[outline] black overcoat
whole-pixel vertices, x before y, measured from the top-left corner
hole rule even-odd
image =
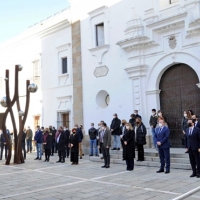
[[[76,132],[76,134],[71,134],[69,138],[69,143],[74,145],[73,146],[72,148],[71,146],[71,152],[78,152],[79,150],[79,136]]]
[[[123,142],[126,141],[127,143],[127,145],[123,145],[123,159],[128,160],[126,159],[131,159],[135,158],[135,131],[133,130],[125,130],[125,134],[122,138]]]

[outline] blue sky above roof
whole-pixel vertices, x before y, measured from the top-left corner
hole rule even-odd
[[[4,42],[9,39],[18,35],[32,25],[58,12],[68,7],[69,7],[69,5],[68,0],[4,0],[0,1],[0,43]]]

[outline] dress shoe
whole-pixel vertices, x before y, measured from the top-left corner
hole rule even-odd
[[[200,178],[200,174],[197,174],[196,177],[199,178]]]
[[[105,168],[110,168],[110,166],[106,166]]]
[[[46,162],[48,160],[46,159],[43,161]]]
[[[106,168],[105,164],[104,166],[101,166],[101,168]]]
[[[61,163],[65,163],[65,161],[61,161]]]
[[[60,160],[59,160],[55,163],[60,163],[62,161]]]
[[[119,150],[120,150],[120,148],[116,149]]]
[[[94,156],[99,157],[99,155],[97,154]]]
[[[161,173],[165,171],[161,169],[156,172],[157,173]]]
[[[40,158],[37,157],[33,160],[38,160]]]
[[[118,150],[116,148],[112,148],[114,149],[110,149],[113,150]]]
[[[76,163],[71,163],[71,165],[74,165]]]
[[[100,158],[103,159],[103,157]]]
[[[165,173],[165,174],[169,174],[170,172],[168,169]]]
[[[91,154],[88,156],[93,156],[93,154]]]
[[[193,173],[190,177],[195,177],[197,175]]]

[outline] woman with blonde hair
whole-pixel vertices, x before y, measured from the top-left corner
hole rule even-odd
[[[49,162],[50,157],[51,153],[52,141],[52,134],[49,129],[50,128],[46,128],[44,129],[43,138],[43,142],[45,153],[45,158],[44,162],[47,162],[45,161]]]
[[[133,129],[132,125],[130,123],[126,123],[125,126],[126,129],[125,130],[124,134],[121,138],[123,141],[123,159],[126,160],[127,168],[128,171],[132,171],[134,168],[135,149],[135,131]]]
[[[138,160],[136,161],[144,161],[144,146],[146,143],[146,128],[142,122],[141,118],[136,118],[136,140],[138,151]]]

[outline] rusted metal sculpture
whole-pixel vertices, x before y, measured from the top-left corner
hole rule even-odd
[[[32,93],[37,91],[37,85],[33,84],[30,84],[30,80],[26,80],[26,100],[25,109],[24,113],[21,109],[19,99],[19,86],[18,79],[19,71],[22,71],[23,67],[20,65],[15,65],[15,87],[13,99],[11,100],[10,96],[9,79],[9,70],[6,70],[5,83],[6,81],[6,97],[2,98],[1,102],[0,102],[3,107],[7,107],[7,108],[4,114],[2,122],[2,128],[3,134],[6,140],[6,144],[8,149],[8,156],[5,164],[9,166],[12,155],[12,146],[11,142],[8,137],[6,131],[6,121],[8,114],[10,114],[13,127],[14,139],[14,164],[19,164],[24,163],[24,158],[22,152],[22,135],[25,123],[27,118],[29,106],[30,98],[30,92],[33,92]],[[12,107],[13,107],[16,102],[18,113],[19,127],[18,131],[17,128],[16,124]]]

